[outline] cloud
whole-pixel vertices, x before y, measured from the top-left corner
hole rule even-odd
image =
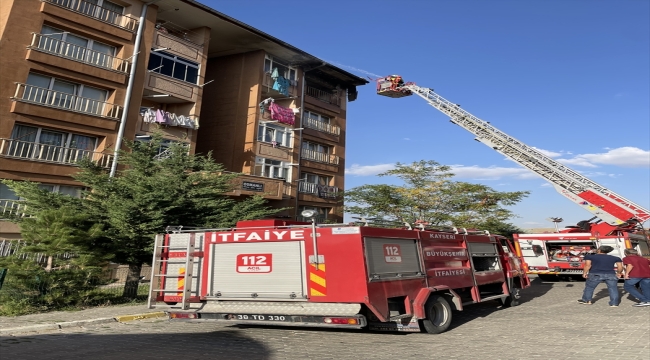
[[[402,138],[405,140],[409,141],[412,139],[408,138]]]
[[[366,176],[373,176],[394,168],[396,165],[392,164],[364,165],[354,164],[345,170],[345,175]]]
[[[548,182],[544,182],[546,183],[543,183],[539,186],[544,187],[552,187],[552,184]]]
[[[478,180],[495,180],[508,177],[511,178],[522,179],[537,178],[536,174],[526,169],[522,168],[499,167],[495,166],[488,167],[456,165],[452,165],[451,171],[454,173],[456,178],[462,178]]]
[[[613,149],[605,149],[608,151],[604,153],[586,154],[580,154],[568,159],[557,159],[557,161],[567,165],[572,165],[595,168],[599,165],[611,165],[623,167],[650,167],[650,151],[641,149],[636,147],[620,147]]]
[[[561,152],[556,152],[548,150],[541,149],[536,147],[532,147],[536,150],[549,157],[554,158],[563,155],[563,153]]]

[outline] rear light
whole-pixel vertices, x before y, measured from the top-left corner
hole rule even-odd
[[[170,313],[169,315],[171,319],[193,319],[198,318],[197,314],[191,313]]]
[[[322,320],[327,324],[333,324],[354,325],[358,325],[359,323],[358,319],[354,318],[333,318],[327,317]]]

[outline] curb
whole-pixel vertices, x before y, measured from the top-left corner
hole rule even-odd
[[[114,318],[117,322],[126,322],[145,319],[163,317],[167,316],[166,313],[162,312],[153,312],[151,313],[140,314],[134,315],[130,315],[118,316]]]
[[[0,329],[0,336],[4,336],[16,334],[20,334],[48,330],[56,330],[75,327],[81,327],[85,325],[90,325],[107,323],[118,322],[122,323],[139,320],[164,317],[168,316],[163,312],[153,312],[149,313],[131,315],[127,315],[112,317],[64,322],[60,322],[51,324],[46,324],[32,325],[20,327],[4,329]]]

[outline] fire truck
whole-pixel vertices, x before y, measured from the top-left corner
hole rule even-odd
[[[590,219],[582,221],[575,225],[551,234],[520,234],[515,236],[518,255],[523,256],[529,274],[539,274],[543,278],[552,279],[558,275],[571,275],[582,274],[584,256],[602,245],[611,245],[615,250],[614,255],[622,257],[624,248],[635,248],[642,254],[650,257],[650,250],[647,232],[642,224],[650,218],[650,211],[604,187],[542,153],[534,147],[529,146],[464,110],[458,105],[447,100],[429,88],[421,87],[412,82],[405,82],[398,74],[377,79],[377,93],[385,97],[398,98],[415,95],[421,97],[430,105],[448,116],[453,124],[460,126],[474,135],[475,139],[550,182],[559,193],[595,216]]]
[[[235,228],[211,230],[186,230],[170,227],[168,233],[156,236],[148,308],[164,308],[172,321],[218,321],[236,324],[263,324],[366,329],[381,331],[425,332],[434,334],[444,332],[451,324],[454,311],[463,311],[467,305],[497,300],[505,307],[518,306],[521,290],[531,285],[511,240],[482,231],[449,228],[437,229],[420,224],[413,226],[406,224],[396,227],[374,226],[368,221],[345,224],[317,224],[307,209],[302,215],[312,219],[312,223],[281,220],[240,221]]]

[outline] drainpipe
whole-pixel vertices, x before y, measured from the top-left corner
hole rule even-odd
[[[123,107],[123,111],[120,122],[115,148],[113,161],[111,167],[109,177],[114,177],[117,168],[119,153],[125,128],[130,105],[137,64],[140,45],[144,28],[145,19],[148,6],[160,0],[155,0],[144,4],[141,11],[140,20],[137,31],[136,36],[132,58],[132,66],[130,70],[129,79],[126,91]]]
[[[295,220],[297,220],[298,214],[299,183],[300,171],[301,158],[302,146],[302,135],[304,130],[301,130],[299,135],[298,150],[298,160],[296,168],[297,176],[296,182],[297,186],[296,185],[295,210]],[[304,99],[306,87],[306,73],[317,68],[327,65],[328,64],[324,62],[319,65],[317,65],[308,69],[303,68],[302,85],[302,91],[300,105],[300,123],[299,127],[304,127],[302,122],[304,114]]]

